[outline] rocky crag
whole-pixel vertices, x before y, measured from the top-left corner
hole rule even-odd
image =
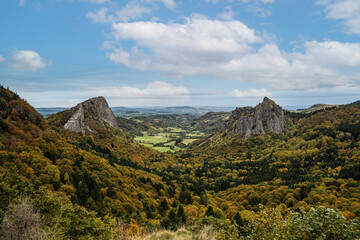
[[[70,109],[70,118],[66,122],[63,127],[67,130],[75,132],[80,132],[84,134],[90,133],[94,133],[100,127],[105,127],[105,123],[107,123],[113,127],[117,127],[116,119],[105,98],[100,96],[101,97],[92,98],[81,103]]]
[[[286,120],[284,116],[284,112],[282,108],[269,98],[265,97],[262,102],[255,107],[248,107],[236,108],[231,114],[228,121],[227,121],[223,130],[227,134],[225,135],[242,134],[246,139],[254,135],[260,135],[265,134],[266,130],[272,131],[277,134],[280,134],[284,132],[286,123]]]

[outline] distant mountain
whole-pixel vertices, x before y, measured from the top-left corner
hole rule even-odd
[[[198,107],[180,106],[173,107],[113,107],[111,108],[115,116],[128,118],[138,116],[147,116],[159,114],[191,114],[199,117],[209,112],[229,112],[233,110],[233,107],[221,107],[213,106],[215,107],[209,106]],[[45,117],[60,112],[69,108],[63,108],[55,107],[53,108],[35,108],[39,113]]]
[[[284,112],[282,108],[269,98],[265,97],[262,103],[258,104],[255,108],[251,107],[236,108],[230,115],[229,119],[224,126],[224,130],[227,135],[242,134],[246,139],[253,135],[265,134],[267,130],[271,131],[275,133],[280,134],[285,130],[286,121],[284,116]]]
[[[35,108],[37,112],[39,112],[42,116],[46,117],[50,115],[58,113],[58,112],[66,110],[67,108],[58,107],[55,107],[51,108]]]
[[[199,117],[209,112],[225,112],[233,110],[233,107],[219,107],[213,106],[215,107],[209,106],[198,107],[182,106],[175,106],[173,107],[136,107],[132,108],[122,107],[113,107],[112,109],[115,115],[117,116],[131,118],[129,117],[141,116],[145,116],[163,114],[191,114]]]

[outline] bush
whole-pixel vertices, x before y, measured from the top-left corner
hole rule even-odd
[[[343,215],[338,211],[329,208],[321,207],[311,208],[310,212],[293,213],[289,226],[288,235],[290,240],[291,239],[358,239],[360,236],[360,224],[357,220],[347,221]]]
[[[1,226],[1,234],[4,240],[13,240],[17,239],[28,240],[35,240],[56,239],[55,235],[50,238],[43,228],[40,214],[34,210],[33,206],[28,198],[23,198],[19,204],[12,205],[10,211],[5,214]]]

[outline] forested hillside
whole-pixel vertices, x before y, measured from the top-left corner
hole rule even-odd
[[[67,110],[50,116],[45,119],[15,93],[1,86],[0,93],[0,204],[1,235],[3,239],[22,239],[30,231],[35,237],[27,239],[165,239],[255,239],[267,239],[355,239],[360,237],[360,137],[360,110],[356,104],[318,111],[307,114],[286,113],[285,133],[278,134],[268,131],[263,135],[252,136],[246,139],[240,134],[229,135],[222,131],[211,132],[212,137],[196,141],[189,148],[174,154],[161,153],[139,144],[121,128],[137,129],[137,125],[117,119],[119,129],[105,123],[100,127],[93,128],[85,134],[70,131],[63,128],[71,113]],[[211,114],[203,118],[218,126],[225,121],[226,116],[216,112],[216,118]],[[170,116],[162,123],[155,121],[139,125],[145,129],[152,124],[163,124],[179,120]],[[34,227],[20,225],[24,219],[35,219]],[[201,120],[190,119],[189,127],[201,127]]]

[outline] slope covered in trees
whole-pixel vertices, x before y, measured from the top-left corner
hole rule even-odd
[[[0,219],[2,223],[2,235],[5,239],[20,221],[10,221],[33,215],[35,229],[28,230],[61,239],[128,239],[138,234],[150,238],[158,234],[198,237],[202,234],[219,239],[256,239],[258,235],[270,239],[277,238],[312,239],[321,237],[325,239],[353,239],[359,236],[360,202],[360,148],[359,144],[360,110],[351,106],[344,106],[303,115],[287,114],[286,132],[278,135],[271,132],[245,139],[238,135],[227,135],[220,132],[201,145],[194,143],[193,148],[176,154],[166,154],[155,151],[138,144],[119,128],[114,128],[107,124],[92,134],[74,133],[63,128],[66,111],[51,116],[45,119],[16,94],[5,88],[0,88]],[[147,233],[158,228],[167,228],[170,232]],[[20,209],[26,210],[27,216],[19,214]],[[176,231],[179,226],[185,226],[185,229]]]
[[[151,173],[146,166],[147,161],[156,161],[160,158],[167,159],[158,153],[135,143],[118,129],[108,128],[101,129],[97,135],[84,135],[65,130],[57,125],[62,119],[57,116],[53,116],[47,121],[28,104],[17,95],[6,89],[0,88],[1,115],[0,156],[0,218],[2,219],[5,212],[9,210],[10,203],[22,196],[30,196],[50,227],[56,221],[67,222],[65,226],[61,225],[61,233],[64,237],[73,238],[95,234],[96,228],[100,231],[109,217],[119,218],[126,222],[133,218],[145,223],[146,216],[141,214],[146,207],[155,208],[160,200],[161,192],[168,187],[159,176]],[[80,232],[72,230],[72,226],[66,221],[89,221],[80,224],[79,228],[88,227],[86,231]],[[66,214],[59,215],[65,205]]]

